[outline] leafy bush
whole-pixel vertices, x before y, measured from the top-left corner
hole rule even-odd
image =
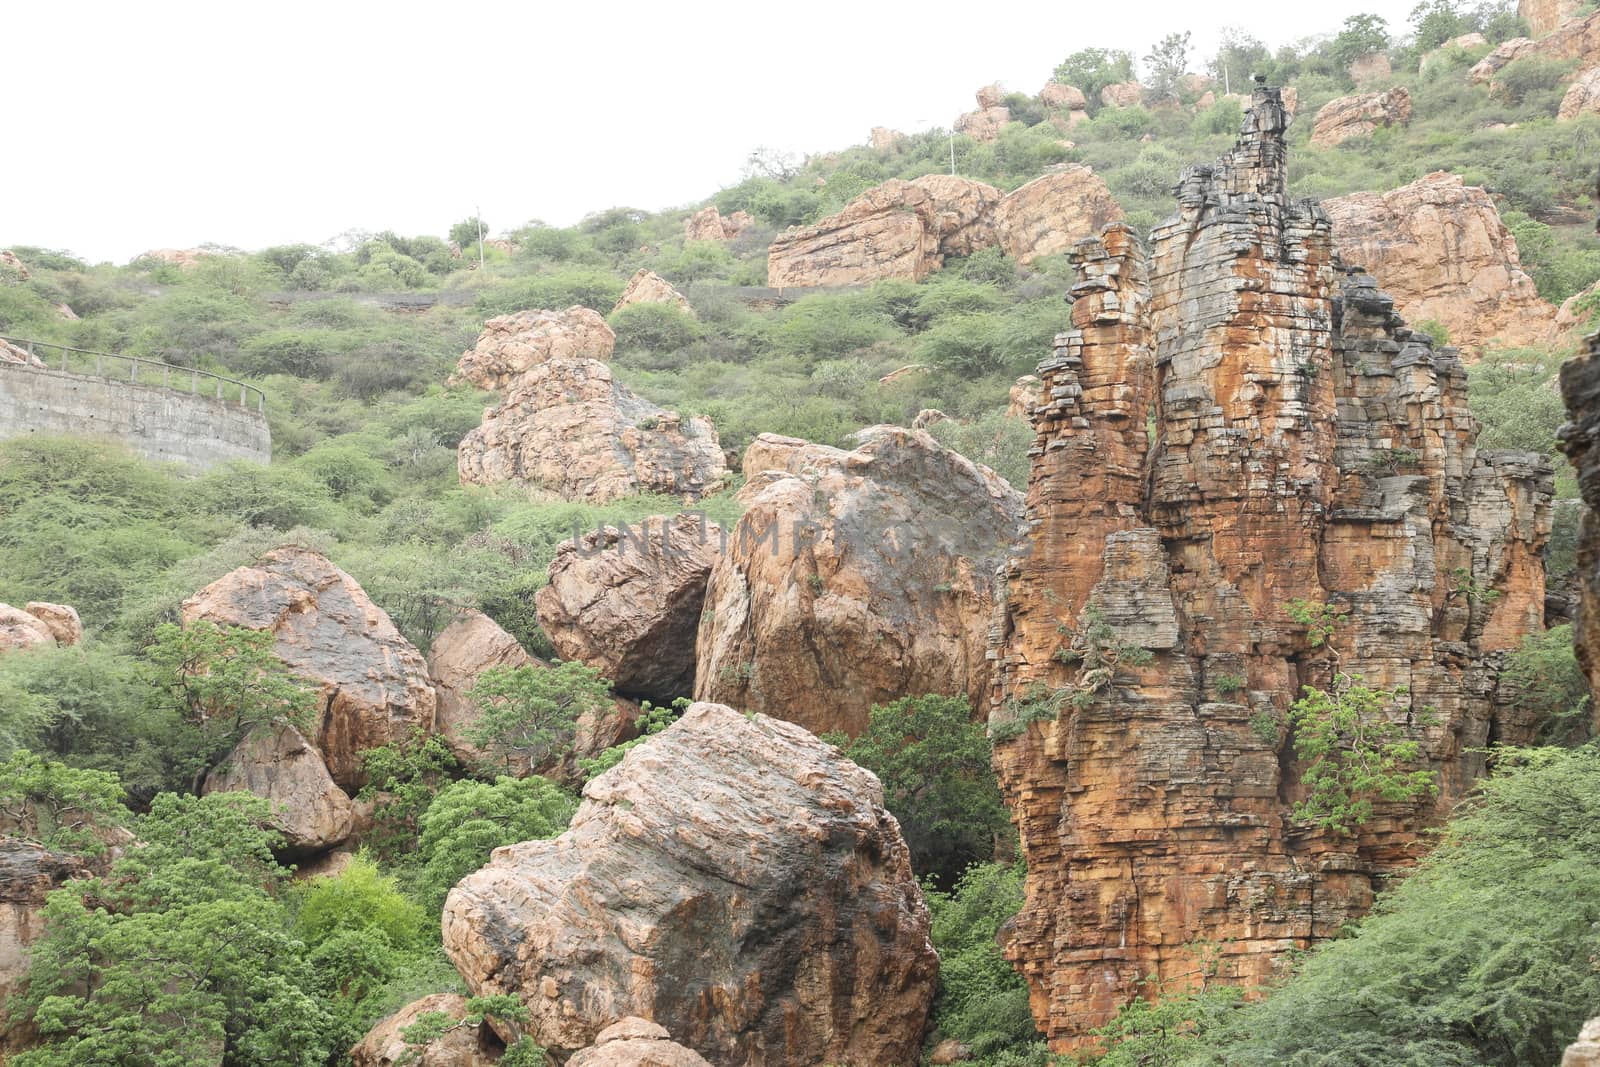
[[[553,837],[564,831],[576,810],[575,798],[542,777],[514,778],[501,776],[491,784],[467,779],[442,788],[421,817],[416,859],[420,867],[419,890],[436,911],[450,889],[464,877],[484,864],[493,850],[504,845]]]
[[[477,720],[464,731],[467,740],[484,752],[485,765],[501,763],[506,771],[541,766],[569,744],[576,721],[586,713],[598,712],[611,704],[610,684],[593,669],[575,660],[552,666],[493,667],[481,674],[467,696],[481,711]]]
[[[21,749],[0,766],[0,831],[9,836],[34,841],[49,849],[95,856],[104,851],[103,831],[122,825],[129,816],[121,804],[122,790],[116,774],[76,769]]]
[[[643,303],[624,306],[611,313],[607,321],[615,333],[618,349],[642,349],[650,351],[676,351],[701,338],[703,332],[697,320],[673,305],[660,303]]]

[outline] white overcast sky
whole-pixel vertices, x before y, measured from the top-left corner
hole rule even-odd
[[[652,210],[687,204],[739,179],[745,158],[757,144],[802,154],[864,142],[873,124],[909,130],[948,125],[987,81],[1033,93],[1067,53],[1088,46],[1125,48],[1141,55],[1166,32],[1192,30],[1198,56],[1209,55],[1223,26],[1240,26],[1273,46],[1336,29],[1347,15],[1371,10],[1402,32],[1413,0],[1232,0],[1225,4],[1139,0],[1099,3],[894,3],[828,0],[732,3],[488,3],[218,2],[0,0],[6,101],[0,108],[0,243],[64,248],[95,261],[124,262],[147,249],[214,242],[252,249],[288,242],[320,243],[351,228],[439,234],[479,206],[497,231],[535,218],[566,225],[591,212],[623,204]]]

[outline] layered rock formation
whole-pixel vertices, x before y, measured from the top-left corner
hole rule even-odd
[[[435,698],[423,658],[351,577],[314,550],[286,545],[265,554],[256,564],[234,570],[182,603],[184,622],[201,620],[273,633],[275,654],[293,673],[318,688],[318,717],[313,741],[335,783],[351,794],[361,785],[360,751],[404,740],[416,729],[431,733],[435,724]]]
[[[1517,14],[1528,23],[1530,33],[1535,37],[1541,37],[1556,29],[1574,16],[1582,6],[1581,0],[1519,0],[1517,7]]]
[[[299,859],[329,850],[349,839],[354,826],[354,812],[349,796],[334,783],[319,752],[293,727],[288,725],[257,731],[239,744],[220,767],[207,776],[202,792],[249,791],[272,802],[276,813],[272,826],[282,834],[284,856]]]
[[[895,178],[863,193],[837,214],[805,229],[792,229],[777,238],[769,250],[768,283],[771,287],[857,285],[887,278],[919,280],[942,267],[946,256],[964,256],[998,244],[1010,256],[1027,263],[1042,255],[1057,254],[1122,213],[1101,179],[1085,166],[1065,165],[1004,196],[990,185],[949,175],[929,175],[907,182]]]
[[[736,211],[725,217],[721,215],[718,209],[713,205],[696,212],[685,222],[685,235],[687,240],[716,241],[729,241],[735,239],[754,226],[755,220],[747,211]]]
[[[540,625],[561,659],[578,660],[600,671],[619,693],[665,704],[694,690],[696,639],[709,573],[724,541],[722,528],[695,515],[652,516],[630,526],[605,528],[562,543],[549,567],[549,583],[534,597]]]
[[[1178,985],[1203,972],[1195,944],[1216,946],[1220,979],[1259,986],[1285,952],[1331,935],[1367,908],[1386,876],[1415,860],[1423,835],[1482,771],[1487,742],[1527,743],[1537,725],[1495,694],[1501,656],[1541,622],[1553,472],[1538,454],[1478,452],[1459,359],[1406,327],[1369,275],[1337,272],[1328,216],[1285,195],[1285,111],[1278,90],[1257,90],[1237,145],[1213,165],[1186,169],[1178,185],[1178,214],[1155,230],[1150,253],[1122,226],[1080,246],[1071,326],[1042,365],[1024,547],[1006,567],[1006,596],[995,626],[996,682],[990,718],[998,774],[1018,825],[1028,870],[1027,897],[1006,951],[1029,980],[1035,1017],[1056,1050],[1071,1050],[1143,989],[1147,976]],[[1377,805],[1374,818],[1348,838],[1292,816],[1305,791],[1284,719],[1302,684],[1336,688],[1335,670],[1384,689],[1406,687],[1382,713],[1421,746],[1420,766],[1438,773],[1439,797]],[[1316,645],[1289,605],[1294,601],[1334,604],[1342,620],[1327,646]]]
[[[1004,197],[995,207],[993,217],[995,232],[1001,248],[1009,256],[1024,264],[1030,264],[1038,257],[1065,253],[1083,236],[1096,233],[1107,224],[1123,218],[1123,212],[1102,180],[1085,166],[1070,163],[1025,184]]]
[[[1600,65],[1600,11],[1581,19],[1564,21],[1540,39],[1516,38],[1503,42],[1469,70],[1468,81],[1475,83],[1491,82],[1497,73],[1516,59],[1534,57],[1557,61],[1577,60],[1581,69]],[[1558,4],[1565,0],[1554,0]]]
[[[1574,119],[1582,114],[1600,112],[1600,65],[1583,71],[1574,81],[1564,95],[1559,107],[1558,118],[1562,120]]]
[[[697,1053],[672,1041],[669,1032],[658,1024],[636,1017],[628,1017],[599,1032],[592,1047],[579,1052],[568,1061],[567,1067],[710,1067],[709,1063]]]
[[[532,370],[554,360],[610,360],[614,349],[615,335],[598,312],[581,306],[573,306],[561,312],[545,310],[522,311],[489,319],[473,348],[462,354],[451,381],[468,381],[483,389],[500,390],[512,385]]]
[[[605,1028],[629,1015],[650,1019],[720,1067],[834,1063],[891,1066],[914,1064],[935,983],[937,959],[928,940],[929,918],[896,822],[884,809],[878,779],[795,725],[713,704],[694,704],[676,724],[630,752],[620,765],[590,782],[572,826],[560,838],[497,848],[487,866],[459,882],[447,898],[443,920],[444,947],[475,995],[515,993],[531,1011],[530,1035],[559,1054],[588,1047]]]
[[[1409,91],[1402,86],[1388,90],[1338,98],[1323,106],[1316,114],[1310,144],[1320,147],[1330,147],[1355,137],[1370,136],[1376,129],[1408,125],[1412,114],[1412,103]]]
[[[1030,418],[1033,409],[1042,399],[1040,379],[1034,375],[1024,375],[1016,380],[1008,392],[1008,404],[1006,414],[1013,417]]]
[[[924,431],[877,426],[859,434],[859,447],[849,452],[774,435],[761,435],[743,457],[747,484],[739,494],[745,510],[711,572],[698,634],[695,696],[787,719],[818,733],[838,729],[855,735],[865,728],[872,704],[933,692],[980,700],[987,689],[986,635],[993,603],[993,574],[1018,528],[1021,495],[988,470],[943,447]]]
[[[650,303],[668,304],[692,316],[693,310],[686,297],[662,277],[647,269],[642,268],[633,275],[613,310],[633,304]],[[603,359],[607,356],[596,357]]]
[[[426,661],[437,699],[437,731],[456,757],[469,765],[483,758],[483,754],[467,737],[483,713],[469,695],[484,672],[497,667],[545,666],[523,649],[514,637],[480,611],[462,612],[434,639]],[[517,767],[518,774],[536,772],[564,780],[576,780],[576,759],[596,757],[601,751],[634,736],[639,707],[620,698],[601,711],[585,711],[577,718],[570,753],[563,753],[562,763]]]
[[[1492,340],[1509,345],[1534,345],[1550,338],[1556,309],[1539,297],[1531,277],[1523,270],[1514,237],[1501,220],[1492,199],[1482,188],[1466,186],[1458,175],[1436,171],[1408,185],[1383,193],[1362,192],[1324,201],[1321,205],[1332,221],[1335,250],[1343,262],[1370,270],[1396,300],[1398,310],[1414,323],[1435,320],[1448,329],[1451,342],[1475,353]]]

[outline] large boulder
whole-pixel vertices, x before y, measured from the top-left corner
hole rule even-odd
[[[1564,21],[1540,39],[1514,38],[1501,43],[1468,71],[1468,81],[1474,83],[1492,82],[1498,72],[1517,59],[1533,57],[1556,61],[1577,61],[1580,69],[1600,65],[1600,11],[1583,18]]]
[[[1132,107],[1140,104],[1143,97],[1143,86],[1136,79],[1104,86],[1100,94],[1102,105],[1109,107]]]
[[[1466,52],[1489,47],[1489,42],[1482,33],[1474,32],[1452,38],[1422,56],[1419,63],[1419,72],[1426,72],[1431,66],[1452,53]]]
[[[468,1012],[465,998],[457,994],[434,994],[413,1002],[396,1013],[379,1021],[349,1052],[353,1067],[487,1067],[498,1062],[505,1046],[485,1021],[474,1025],[464,1022]],[[452,1023],[444,1034],[421,1046],[409,1044],[402,1037],[403,1031],[417,1022],[421,1015],[442,1012]]]
[[[352,794],[362,783],[359,752],[404,740],[414,731],[433,732],[436,699],[421,655],[353,579],[318,552],[298,546],[284,546],[267,553],[254,565],[238,568],[199,591],[181,605],[185,623],[201,620],[273,633],[275,655],[294,673],[318,689],[318,716],[314,742],[336,784]]]
[[[610,679],[617,692],[662,703],[693,693],[696,637],[709,573],[722,545],[722,528],[693,514],[673,516],[650,516],[631,526],[604,528],[563,543],[549,566],[549,583],[534,597],[540,624],[561,659],[582,661]]]
[[[792,229],[776,238],[769,249],[768,282],[769,287],[855,285],[888,278],[918,280],[941,267],[946,255],[965,255],[996,243],[989,215],[1002,196],[997,189],[979,181],[946,175],[927,175],[911,181],[892,179],[861,194],[838,213],[804,229]]]
[[[630,1016],[601,1031],[593,1046],[577,1053],[567,1062],[567,1067],[710,1067],[709,1063],[697,1053],[672,1041],[669,1033],[664,1027],[644,1019]]]
[[[1559,107],[1558,118],[1562,120],[1574,119],[1583,114],[1600,112],[1600,65],[1584,70],[1574,81],[1564,95]]]
[[[16,364],[31,367],[37,369],[45,369],[45,363],[31,352],[21,347],[0,339],[0,363]]]
[[[1492,199],[1482,188],[1466,186],[1458,175],[1436,171],[1408,185],[1386,192],[1361,192],[1324,201],[1322,206],[1333,222],[1334,249],[1345,264],[1362,267],[1379,279],[1406,319],[1414,324],[1434,319],[1448,329],[1451,343],[1475,353],[1493,339],[1508,345],[1534,345],[1550,339],[1556,309],[1539,297],[1531,277],[1523,270],[1514,237],[1502,221]]]
[[[1531,34],[1535,37],[1541,37],[1553,31],[1571,19],[1583,7],[1582,0],[1519,0],[1517,7],[1517,14],[1527,22]]]
[[[275,808],[273,825],[282,835],[284,856],[299,859],[325,852],[349,839],[354,826],[354,810],[349,796],[333,781],[320,754],[294,726],[284,725],[271,729],[258,729],[240,743],[221,765],[206,777],[202,792],[248,791],[269,800]]]
[[[456,617],[434,640],[426,662],[437,694],[437,731],[457,758],[469,764],[482,759],[483,753],[468,740],[468,734],[479,721],[482,711],[468,695],[484,672],[497,667],[546,666],[525,651],[513,636],[480,611],[466,611]],[[557,763],[513,768],[519,773],[545,773],[562,780],[575,780],[577,758],[593,758],[605,749],[634,736],[639,709],[630,701],[618,699],[599,711],[585,711],[576,722],[571,750]]]
[[[1353,83],[1359,88],[1388,79],[1394,73],[1388,55],[1384,52],[1374,52],[1358,58],[1349,64],[1347,71]]]
[[[685,313],[693,315],[693,310],[686,297],[666,280],[648,269],[642,268],[633,275],[613,310],[634,304],[654,303],[670,305]]]
[[[871,706],[912,694],[965,695],[977,706],[988,686],[987,633],[994,602],[994,572],[1017,534],[1022,496],[996,474],[943,447],[924,431],[876,426],[858,435],[859,447],[849,452],[773,435],[761,435],[745,454],[744,512],[711,572],[698,636],[695,698],[732,704],[794,721],[818,733],[839,729],[855,735],[866,727]]]
[[[722,216],[714,204],[696,212],[686,220],[685,235],[687,240],[714,241],[727,241],[735,239],[754,226],[755,220],[747,211],[736,211],[727,216]]]
[[[1042,256],[1064,254],[1079,241],[1098,233],[1106,224],[1123,218],[1123,212],[1102,179],[1086,166],[1069,163],[1027,183],[1004,197],[994,209],[994,227],[1001,249],[1009,256],[1025,265]]]
[[[1576,1041],[1567,1047],[1561,1061],[1560,1067],[1600,1067],[1600,1016],[1588,1021],[1582,1028]]]
[[[1038,95],[1041,102],[1048,108],[1069,111],[1081,111],[1087,109],[1087,99],[1082,90],[1074,86],[1050,80],[1043,86]]]
[[[1412,101],[1409,91],[1403,87],[1396,87],[1387,91],[1367,93],[1337,98],[1322,107],[1315,116],[1311,144],[1320,147],[1330,147],[1355,137],[1370,136],[1376,129],[1408,125],[1412,114]]]
[[[24,610],[0,603],[0,652],[39,647],[53,647],[57,642],[48,625],[38,617]]]
[[[485,389],[504,389],[535,368],[553,360],[587,359],[605,361],[611,358],[616,338],[600,313],[589,308],[574,306],[564,311],[534,310],[522,311],[489,319],[473,348],[463,353],[452,379],[468,381]]]
[[[721,447],[712,421],[703,416],[684,418],[642,399],[615,381],[610,367],[597,359],[552,359],[532,367],[511,383],[502,402],[485,413],[482,424],[465,435],[458,448],[458,473],[462,484],[518,483],[563,499],[600,504],[642,492],[693,498],[714,490],[726,472]]]
[[[65,647],[80,643],[84,635],[84,630],[79,614],[72,606],[47,602],[32,601],[27,603],[24,610],[44,624],[57,645]]]
[[[0,250],[0,278],[12,282],[21,282],[29,280],[31,276],[30,272],[25,263],[12,250]]]
[[[1003,106],[990,106],[962,114],[954,121],[954,132],[964,135],[979,143],[991,143],[998,139],[999,133],[1011,120],[1010,110]]]
[[[786,722],[701,702],[589,785],[571,828],[557,839],[505,846],[450,892],[443,914],[444,947],[474,995],[515,994],[531,1011],[530,1036],[558,1054],[586,1048],[611,1024],[632,1015],[654,1020],[717,1066],[849,1063],[893,1067],[915,1063],[936,979],[937,959],[928,940],[929,918],[896,821],[883,809],[879,780],[806,731]]]

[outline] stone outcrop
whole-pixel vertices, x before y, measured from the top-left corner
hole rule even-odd
[[[1583,6],[1581,0],[1519,0],[1517,7],[1517,14],[1527,22],[1531,34],[1535,37],[1541,37],[1553,31],[1571,19]]]
[[[1024,375],[1016,380],[1008,392],[1008,404],[1006,414],[1013,417],[1030,418],[1033,408],[1044,399],[1041,392],[1041,380],[1035,375]]]
[[[0,278],[13,282],[22,282],[30,279],[31,273],[23,261],[12,250],[0,250]]]
[[[1100,96],[1102,104],[1108,107],[1130,107],[1139,105],[1143,98],[1143,87],[1136,79],[1104,86],[1101,91]]]
[[[1434,63],[1453,52],[1465,52],[1488,47],[1489,42],[1482,33],[1474,32],[1455,37],[1423,55],[1419,63],[1419,72],[1425,72]]]
[[[206,777],[202,793],[247,791],[269,800],[276,810],[272,826],[282,834],[282,855],[295,860],[327,851],[349,839],[354,826],[353,806],[347,794],[333,781],[320,754],[295,727],[285,725],[274,729],[259,729],[240,743],[219,767]]]
[[[1004,253],[1026,266],[1041,256],[1063,254],[1085,236],[1099,232],[1104,226],[1123,217],[1122,211],[1102,179],[1087,166],[1067,164],[1026,183],[1003,198],[994,208],[993,219],[998,242]]]
[[[135,257],[135,261],[149,259],[176,266],[185,270],[197,268],[206,258],[213,257],[217,253],[201,248],[179,249],[151,249]]]
[[[1412,115],[1412,101],[1409,91],[1402,86],[1390,90],[1337,98],[1322,107],[1316,114],[1310,144],[1320,147],[1330,147],[1352,138],[1370,136],[1376,129],[1408,125]]]
[[[42,935],[44,923],[41,913],[48,894],[72,878],[89,874],[76,858],[48,850],[33,843],[0,836],[0,1034],[3,1030],[5,999],[18,990],[27,968],[28,948]]]
[[[83,625],[76,609],[68,605],[34,601],[26,604],[25,611],[44,624],[57,645],[65,647],[80,643],[84,635]]]
[[[1003,106],[990,106],[958,116],[954,123],[954,132],[964,135],[979,143],[991,143],[998,139],[999,134],[1011,120],[1010,110]]]
[[[989,681],[985,645],[993,599],[993,576],[1017,530],[1021,496],[996,474],[941,446],[924,431],[875,426],[858,435],[859,446],[851,452],[773,435],[760,435],[743,457],[747,484],[739,493],[745,510],[711,572],[698,634],[695,696],[788,719],[817,733],[841,729],[853,735],[866,728],[870,707],[910,694],[941,693],[981,700]]]
[[[850,285],[890,278],[919,280],[942,265],[945,255],[963,255],[995,243],[989,216],[1002,194],[986,183],[945,175],[928,175],[909,182],[894,178],[860,195],[839,212],[806,229],[791,229],[775,239],[768,252],[768,285],[772,287]]]
[[[45,364],[37,356],[23,348],[0,339],[0,363],[18,364],[41,369],[45,369]]]
[[[1024,544],[1005,567],[1006,592],[994,626],[995,685],[989,720],[998,775],[1018,826],[1027,872],[1026,900],[1005,949],[1029,981],[1035,1018],[1057,1051],[1074,1050],[1140,991],[1202,973],[1193,945],[1216,945],[1219,979],[1259,987],[1285,953],[1332,935],[1367,908],[1384,879],[1415,861],[1425,834],[1483,771],[1485,742],[1527,743],[1538,725],[1495,691],[1501,657],[1541,623],[1553,472],[1539,454],[1478,452],[1460,359],[1405,326],[1370,275],[1337,271],[1330,220],[1315,204],[1286,197],[1285,113],[1278,90],[1258,89],[1234,150],[1179,177],[1177,214],[1154,230],[1150,251],[1123,225],[1079,246],[1069,329],[1042,365]],[[1406,687],[1382,713],[1420,745],[1419,766],[1437,772],[1439,796],[1377,804],[1373,818],[1347,838],[1292,815],[1305,790],[1284,717],[1303,684],[1336,688],[1335,670],[1384,689]],[[1343,617],[1328,645],[1316,645],[1288,605],[1295,600],[1334,604]]]
[[[1600,507],[1600,419],[1600,338],[1589,336],[1583,352],[1561,365],[1560,384],[1569,420],[1560,430],[1560,444],[1577,473],[1579,489],[1587,506],[1581,520],[1575,576],[1579,605],[1574,627],[1574,644],[1577,657],[1590,681],[1591,692],[1600,694],[1600,520],[1595,516]]]
[[[1347,71],[1353,83],[1359,88],[1375,82],[1380,82],[1390,77],[1394,73],[1387,53],[1377,52],[1359,57],[1350,64]]]
[[[1079,111],[1087,109],[1087,99],[1082,90],[1074,86],[1054,81],[1045,83],[1038,95],[1041,102],[1048,108],[1070,111]]]
[[[692,1050],[672,1041],[669,1033],[664,1027],[644,1019],[630,1016],[602,1030],[597,1036],[593,1046],[574,1055],[567,1063],[567,1067],[710,1067],[709,1062]]]
[[[1600,1067],[1600,1017],[1588,1021],[1583,1027],[1576,1041],[1565,1049],[1560,1067]]]
[[[614,380],[610,366],[596,359],[562,358],[537,364],[508,385],[501,403],[485,412],[482,424],[468,433],[458,447],[458,474],[462,484],[518,483],[563,499],[601,504],[639,493],[656,493],[692,499],[715,490],[727,470],[715,428],[705,416],[685,418],[642,399]]]
[[[404,740],[415,730],[434,731],[435,697],[422,656],[351,577],[314,550],[289,545],[268,552],[252,566],[238,568],[198,592],[181,605],[185,624],[201,620],[273,633],[275,653],[290,671],[318,689],[318,715],[313,741],[335,783],[351,794],[362,785],[359,752]]]
[[[754,226],[755,220],[747,211],[736,211],[724,217],[713,204],[695,213],[685,222],[685,235],[687,240],[714,241],[732,241]]]
[[[613,310],[634,304],[653,303],[670,305],[693,317],[694,312],[686,297],[662,277],[647,269],[642,268],[633,275]]]
[[[1516,38],[1503,42],[1469,70],[1468,81],[1474,83],[1492,82],[1497,73],[1516,59],[1534,57],[1557,61],[1577,61],[1581,69],[1600,65],[1600,12],[1595,12],[1582,19],[1564,21],[1541,39]]]
[[[610,680],[618,693],[664,704],[694,691],[696,635],[711,566],[722,548],[723,530],[698,515],[650,516],[635,524],[592,531],[560,545],[549,567],[549,583],[534,597],[540,625],[561,659],[582,661]]]
[[[857,285],[888,278],[919,280],[940,269],[946,256],[963,256],[999,244],[1008,255],[1028,263],[1040,256],[1059,253],[1122,213],[1103,181],[1086,166],[1066,164],[1006,195],[985,183],[946,175],[928,175],[909,182],[893,179],[865,192],[836,214],[807,229],[793,229],[778,237],[769,249],[768,284],[773,287]]]
[[[1574,119],[1583,114],[1600,112],[1600,66],[1594,66],[1580,73],[1565,93],[1559,107],[1558,118],[1562,120]]]
[[[1592,303],[1596,300],[1595,294],[1600,292],[1600,281],[1566,299],[1558,309],[1555,326],[1557,331],[1563,333],[1581,326],[1591,318],[1592,312],[1586,312],[1580,309],[1580,305]]]
[[[542,310],[522,311],[489,319],[474,346],[461,356],[451,380],[470,382],[483,389],[504,390],[534,369],[553,361],[588,360],[607,362],[613,354],[615,335],[599,313],[589,308],[575,306],[561,312]]]
[[[1396,300],[1397,309],[1413,324],[1433,319],[1447,328],[1451,342],[1474,354],[1492,340],[1509,345],[1535,345],[1550,338],[1556,309],[1539,297],[1531,277],[1522,268],[1516,243],[1488,195],[1482,188],[1466,186],[1458,175],[1436,171],[1408,185],[1384,193],[1364,192],[1323,201],[1322,206],[1332,221],[1335,250],[1343,262],[1370,270]]]
[[[487,866],[462,880],[445,901],[444,947],[474,995],[516,994],[530,1010],[529,1035],[559,1055],[590,1046],[607,1027],[631,1015],[651,1019],[718,1067],[844,1063],[895,1067],[915,1063],[936,978],[937,959],[928,940],[929,918],[896,822],[883,808],[879,781],[823,742],[791,723],[701,702],[588,785],[572,826],[558,838],[497,848]]]
[[[876,151],[883,152],[891,151],[905,140],[905,135],[900,131],[880,126],[876,126],[871,129],[869,136],[869,146]]]
[[[484,672],[497,667],[545,666],[526,652],[512,635],[480,611],[467,611],[457,616],[433,641],[426,661],[437,699],[437,731],[456,757],[469,765],[482,759],[484,754],[468,740],[468,734],[478,722],[482,712],[468,695]],[[619,699],[600,711],[584,711],[576,721],[570,754],[564,754],[562,763],[515,767],[518,773],[541,773],[564,780],[576,780],[576,759],[596,757],[601,751],[634,736],[639,709],[632,702]]]
[[[0,652],[38,647],[53,647],[56,642],[49,626],[42,620],[29,612],[0,603]]]
[[[464,1022],[468,1014],[466,998],[456,994],[434,994],[413,1002],[395,1014],[380,1020],[350,1052],[353,1067],[487,1067],[498,1062],[505,1046],[486,1022],[473,1025]],[[423,1045],[409,1045],[402,1037],[403,1031],[417,1022],[419,1017],[430,1013],[442,1013],[453,1022],[443,1035]]]

